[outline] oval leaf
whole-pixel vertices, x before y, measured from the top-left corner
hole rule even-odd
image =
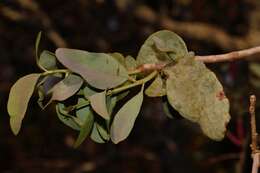
[[[16,135],[19,133],[21,127],[22,121],[24,118],[28,105],[30,99],[33,93],[36,84],[41,74],[31,74],[23,77],[18,80],[12,87],[10,91],[7,107],[8,112],[10,117],[10,125],[13,133]]]
[[[148,63],[158,63],[162,61],[164,62],[167,61],[171,61],[187,54],[188,52],[187,48],[184,41],[178,35],[173,32],[167,30],[163,30],[155,33],[150,36],[145,42],[142,46],[138,54],[137,59],[138,64],[140,65]]]
[[[63,80],[58,83],[51,89],[52,95],[52,100],[62,101],[67,99],[76,93],[80,88],[83,83],[83,81],[80,76],[75,75],[71,74],[68,76]]]
[[[160,75],[157,75],[157,77],[155,79],[151,84],[145,91],[145,94],[150,97],[160,97],[166,95],[166,90],[164,84],[163,86],[163,81]]]
[[[95,122],[93,126],[93,127],[90,137],[94,142],[99,143],[105,143],[105,141],[101,136],[99,132],[97,126],[99,125]]]
[[[134,125],[136,119],[139,113],[143,100],[143,86],[142,89],[136,96],[135,95],[132,99],[125,103],[125,105],[119,110],[115,116],[115,117],[111,126],[111,131],[110,129],[111,136],[111,140],[116,144],[122,141],[127,138],[131,131]]]
[[[175,109],[185,118],[194,122],[199,123],[201,127],[203,132],[210,138],[214,140],[219,140],[223,139],[226,128],[226,124],[230,121],[229,108],[229,103],[228,99],[224,96],[223,88],[213,72],[206,68],[206,66],[202,62],[194,60],[194,57],[187,56],[177,61],[179,62],[175,65],[164,70],[169,77],[166,82],[167,96],[168,100],[171,105]]]
[[[96,113],[105,119],[109,119],[110,117],[107,109],[106,100],[106,91],[104,91],[93,95],[90,97],[89,98],[91,106]]]
[[[137,67],[137,63],[135,59],[131,56],[127,55],[129,56],[126,56],[125,61],[125,65],[128,71],[131,71],[136,69]]]
[[[72,49],[60,48],[56,50],[57,59],[65,66],[74,72],[79,74],[92,86],[99,89],[106,89],[113,88],[125,82],[128,78],[128,74],[126,69],[118,62],[114,58],[107,54],[101,53],[93,53],[85,51]]]
[[[91,131],[94,123],[94,116],[90,108],[91,107],[86,107],[81,109],[76,112],[77,116],[81,116],[82,118],[84,115],[84,122],[82,126],[78,137],[74,145],[75,149],[76,148],[80,145],[81,145],[83,141],[87,138]],[[81,115],[78,115],[79,114]]]
[[[64,110],[65,109],[65,105],[61,103],[58,103],[56,106],[56,111],[57,115],[61,122],[73,129],[76,130],[78,130],[78,132],[81,128],[79,124],[76,119],[78,118],[74,117],[73,116],[68,114],[69,113]]]
[[[88,86],[86,86],[83,91],[84,97],[87,99],[89,99],[89,97],[97,93],[99,93]]]
[[[39,60],[39,64],[46,69],[49,70],[57,69],[56,63],[56,59],[55,54],[49,51],[44,50],[41,54]]]

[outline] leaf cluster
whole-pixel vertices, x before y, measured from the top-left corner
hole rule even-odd
[[[56,104],[56,111],[59,120],[66,125],[74,130],[78,131],[78,136],[74,146],[77,147],[88,137],[98,143],[104,143],[110,140],[116,144],[126,139],[129,135],[135,123],[137,117],[141,109],[144,93],[149,97],[161,97],[163,102],[166,115],[172,118],[170,111],[173,108],[179,112],[185,119],[198,123],[205,135],[214,140],[219,140],[223,139],[227,124],[230,118],[229,113],[229,103],[223,92],[223,88],[214,73],[209,70],[203,63],[194,59],[194,53],[188,51],[184,41],[176,34],[170,31],[162,30],[151,35],[145,42],[141,48],[136,59],[130,56],[125,57],[119,53],[97,53],[80,50],[64,48],[58,48],[55,53],[45,50],[38,55],[38,50],[41,34],[38,35],[36,42],[36,54],[37,64],[43,72],[27,75],[21,78],[12,86],[9,97],[8,104],[8,112],[10,116],[10,123],[12,131],[16,135],[19,133],[28,105],[30,98],[35,90],[38,94],[38,104],[43,110],[51,103]],[[162,68],[146,70],[142,71],[140,67],[146,65],[160,65],[163,64]],[[129,99],[132,94],[134,86],[139,89],[138,93]],[[150,85],[145,84],[149,81]],[[64,66],[61,70],[60,66]]]

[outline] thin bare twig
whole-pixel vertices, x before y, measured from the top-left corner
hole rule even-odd
[[[257,139],[258,135],[256,131],[256,126],[255,113],[255,109],[256,99],[255,95],[251,95],[250,98],[250,104],[249,111],[251,118],[251,139],[252,141],[250,147],[251,145],[252,154],[255,154],[258,150],[258,146]]]
[[[253,162],[252,169],[252,173],[258,173],[259,164],[259,160],[260,154],[258,148],[258,144],[257,139],[258,135],[256,131],[256,126],[255,111],[256,99],[255,95],[251,95],[250,98],[250,104],[249,111],[251,119],[251,146],[250,144],[252,156]]]
[[[255,47],[247,49],[236,51],[231,52],[229,53],[217,55],[199,56],[195,56],[196,60],[198,60],[202,61],[206,63],[214,63],[219,62],[232,61],[249,57],[256,54],[260,54],[260,46],[256,46],[258,47]]]

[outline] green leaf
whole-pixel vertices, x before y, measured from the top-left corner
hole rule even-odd
[[[125,61],[125,65],[128,71],[135,70],[137,67],[137,63],[135,59],[131,56],[126,56]]]
[[[111,116],[112,113],[114,108],[115,107],[118,100],[117,96],[108,96],[106,100],[107,105],[107,109],[110,116]]]
[[[167,96],[163,96],[162,99],[162,106],[164,113],[168,118],[173,119],[177,119],[175,120],[179,119],[183,119],[183,118],[170,104],[167,98]]]
[[[109,134],[105,128],[105,126],[104,128],[101,124],[97,123],[97,129],[99,133],[103,140],[108,141],[110,138]]]
[[[165,73],[167,74],[168,78],[166,82],[167,96],[168,100],[172,107],[178,111],[183,117],[191,121],[199,123],[201,127],[203,132],[210,138],[214,140],[223,140],[226,129],[226,124],[230,121],[229,108],[229,103],[228,99],[224,96],[223,88],[214,73],[207,69],[205,65],[201,62],[194,59],[194,57],[186,56],[179,60],[177,64],[171,67],[165,69]]]
[[[86,106],[82,108],[76,110],[76,117],[79,119],[80,123],[80,124],[84,124],[87,112],[90,111],[90,106]],[[89,101],[83,98],[79,98],[78,101],[78,103],[76,104],[81,105],[85,103],[89,103],[87,102]]]
[[[74,145],[75,149],[76,148],[80,145],[81,145],[83,141],[87,138],[91,131],[94,123],[94,116],[91,110],[90,111],[90,107],[85,107],[81,109],[76,112],[77,116],[82,117],[84,116],[84,122],[83,126],[82,126],[78,137]]]
[[[105,143],[105,141],[101,136],[99,132],[97,126],[99,125],[95,122],[93,126],[92,131],[90,137],[94,142],[101,143]]]
[[[113,58],[117,60],[117,62],[118,62],[125,67],[125,59],[123,55],[120,53],[117,52],[113,53],[108,54],[111,55]]]
[[[49,70],[57,69],[56,62],[57,64],[55,54],[52,53],[52,52],[44,50],[41,54],[39,60],[39,64],[46,69]]]
[[[128,80],[128,73],[126,69],[111,56],[109,54],[99,53],[93,53],[85,51],[72,49],[60,48],[56,50],[57,59],[65,66],[72,71],[79,74],[92,86],[99,89],[108,89],[113,88],[123,83]]]
[[[77,118],[73,116],[68,114],[68,112],[64,109],[66,108],[64,104],[60,103],[57,103],[56,108],[56,112],[58,116],[58,117],[62,123],[63,122],[66,125],[75,130],[81,130],[81,128],[78,122],[77,123]]]
[[[10,125],[13,132],[16,136],[19,132],[21,127],[22,121],[24,118],[28,105],[30,99],[33,93],[36,84],[41,74],[29,74],[19,79],[12,87],[10,91],[7,107],[8,112],[10,117]]]
[[[170,62],[178,58],[182,57],[188,53],[188,51],[184,41],[178,35],[173,32],[165,30],[163,30],[155,33],[150,36],[145,42],[141,48],[138,54],[137,59],[137,63],[140,65],[144,64],[149,63]]]
[[[157,75],[157,77],[155,79],[151,84],[145,91],[145,94],[150,97],[160,97],[166,95],[166,90],[164,84],[163,86],[163,81],[160,75]]]
[[[127,102],[125,104],[117,113],[114,118],[113,122],[111,126],[111,130],[110,130],[112,142],[116,144],[122,141],[127,138],[131,131],[134,125],[136,119],[139,113],[143,100],[143,87],[145,86],[142,86],[142,90],[135,96]]]
[[[43,103],[45,96],[43,88],[43,86],[40,86],[37,88],[38,92],[38,98],[37,102],[39,106],[43,109],[45,108],[43,107],[45,107]]]
[[[96,113],[105,119],[109,119],[110,117],[107,109],[106,100],[106,91],[104,91],[93,95],[90,97],[89,98],[91,106]]]
[[[38,56],[39,58],[38,54],[40,41],[41,39],[41,34],[43,33],[39,32],[36,39],[35,46],[35,52],[37,60],[39,59]]]
[[[70,74],[63,80],[58,83],[51,89],[52,95],[52,100],[62,101],[67,99],[76,93],[80,88],[83,83],[83,82],[82,78],[76,75]]]
[[[98,92],[88,86],[86,86],[83,91],[84,95],[85,98],[88,99],[89,99],[89,97],[97,93],[98,93]]]

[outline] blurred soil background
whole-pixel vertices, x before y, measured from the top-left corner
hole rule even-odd
[[[94,52],[120,52],[126,55],[136,56],[140,47],[149,35],[161,29],[169,29],[180,35],[186,42],[188,49],[200,55],[218,54],[260,45],[260,0],[131,0],[7,0],[0,0],[0,116],[0,173],[82,173],[86,172],[101,173],[115,173],[119,172],[130,173],[189,173],[223,173],[232,172],[237,173],[250,172],[251,164],[249,142],[248,113],[248,95],[253,93],[260,96],[260,71],[259,64],[256,59],[260,59],[260,54],[245,60],[208,65],[217,75],[224,85],[227,97],[230,99],[232,120],[228,126],[227,138],[220,142],[211,141],[202,134],[198,126],[184,120],[177,118],[173,120],[166,117],[163,111],[160,99],[146,99],[141,113],[132,132],[127,140],[117,145],[109,144],[97,144],[87,139],[79,149],[72,148],[77,133],[61,123],[58,119],[53,105],[43,112],[34,101],[38,98],[32,99],[20,133],[16,138],[11,132],[9,125],[9,119],[6,109],[6,104],[10,87],[18,78],[29,73],[38,72],[35,61],[34,45],[36,36],[39,31],[43,31],[43,38],[41,44],[41,50],[46,49],[54,52],[57,47],[65,47],[88,50]]]

